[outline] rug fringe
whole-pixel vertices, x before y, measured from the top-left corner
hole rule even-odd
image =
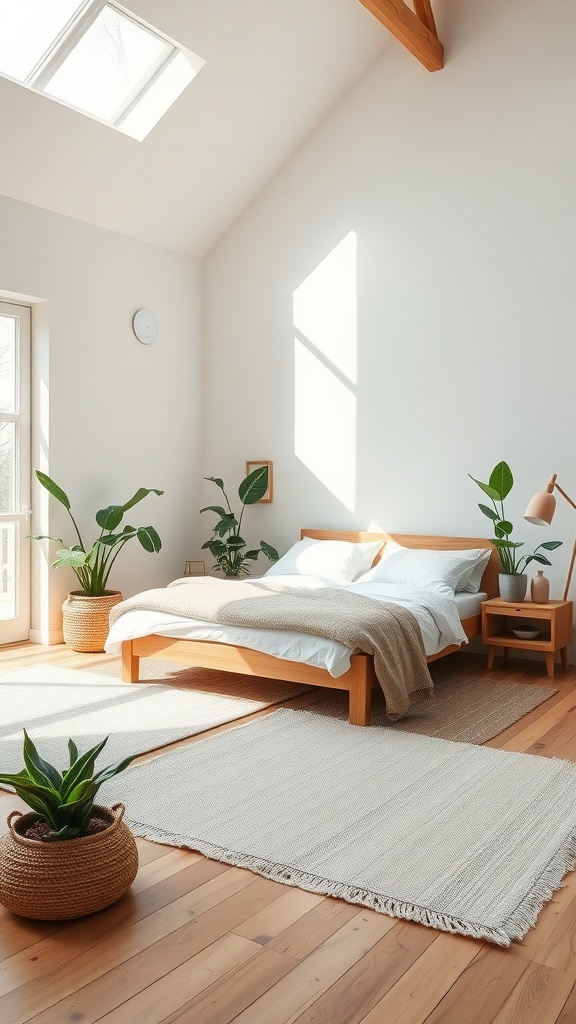
[[[522,939],[529,929],[534,926],[543,906],[563,884],[563,876],[576,867],[576,836],[572,835],[567,837],[565,841],[554,855],[538,879],[534,881],[532,889],[523,899],[509,919],[506,926],[506,933],[510,936],[510,940],[517,939]]]
[[[245,868],[282,884],[295,886],[319,894],[339,898],[347,902],[366,907],[395,918],[408,920],[443,931],[489,941],[507,948],[513,940],[522,939],[529,929],[533,927],[544,904],[562,884],[563,876],[576,866],[576,836],[570,836],[550,861],[545,871],[534,883],[532,890],[523,899],[509,919],[498,927],[489,927],[473,921],[445,914],[417,905],[381,896],[371,891],[331,880],[284,865],[279,865],[254,856],[224,849],[199,839],[191,839],[127,818],[126,822],[135,834],[147,840],[195,850],[210,858],[236,867]]]

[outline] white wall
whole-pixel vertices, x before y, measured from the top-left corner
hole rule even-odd
[[[245,459],[271,458],[275,468],[275,502],[252,509],[246,526],[251,541],[262,537],[284,549],[297,538],[300,526],[349,528],[377,526],[400,532],[490,535],[489,523],[476,508],[482,496],[467,474],[486,479],[496,461],[507,459],[517,480],[506,509],[527,546],[556,538],[564,541],[550,572],[555,597],[561,593],[576,522],[574,511],[560,498],[554,526],[547,532],[522,522],[526,500],[556,471],[563,487],[576,498],[574,387],[576,376],[576,305],[574,301],[576,130],[575,8],[571,0],[549,0],[544,18],[541,0],[440,0],[434,9],[447,53],[446,69],[431,75],[395,43],[212,250],[205,264],[205,474],[222,475],[230,485],[242,476]]]
[[[129,595],[147,587],[161,586],[182,573],[185,559],[193,556],[197,546],[201,439],[201,262],[193,259],[0,196],[0,294],[31,296],[41,301],[33,305],[34,408],[45,410],[42,423],[36,421],[33,468],[42,468],[66,490],[86,544],[99,533],[93,518],[98,508],[125,503],[139,486],[164,489],[163,497],[151,495],[127,514],[126,521],[135,526],[154,524],[164,544],[159,556],[146,553],[135,539],[124,548],[114,568],[109,584]],[[67,591],[78,585],[69,569],[47,572],[38,545],[34,545],[34,582],[45,581],[43,600],[35,600],[32,625],[35,639],[58,639],[61,626],[60,606]],[[35,511],[33,532],[50,532],[72,543],[73,536],[65,511],[36,484],[31,503]],[[143,306],[153,310],[160,326],[157,341],[148,347],[138,343],[131,330],[133,311]],[[40,511],[49,504],[49,521],[40,522]]]

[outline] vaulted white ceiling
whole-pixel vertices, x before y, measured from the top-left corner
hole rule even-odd
[[[206,59],[206,66],[144,141],[136,141],[67,108],[0,78],[0,194],[195,256],[203,256],[268,181],[390,43],[388,33],[357,0],[124,0],[124,6]]]

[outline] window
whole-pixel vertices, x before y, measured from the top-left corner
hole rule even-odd
[[[205,62],[202,58],[181,46],[115,3],[96,0],[0,0],[0,74],[25,87],[49,97],[139,140],[143,139],[192,80]]]
[[[30,542],[27,538],[29,531],[30,443],[29,426],[29,389],[30,311],[27,307],[0,302],[0,645],[28,638],[30,622],[30,577],[29,572]]]

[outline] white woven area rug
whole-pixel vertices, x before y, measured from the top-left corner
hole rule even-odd
[[[103,786],[106,799],[125,802],[129,824],[137,835],[159,842],[193,848],[214,859],[240,866],[287,884],[330,895],[443,930],[486,939],[503,946],[524,935],[576,859],[576,765],[561,760],[508,752],[381,728],[361,728],[304,711],[282,709],[254,721],[179,748],[132,767]]]
[[[19,771],[22,766],[23,727],[37,743],[43,757],[59,766],[68,763],[67,740],[72,737],[82,752],[111,734],[102,758],[108,763],[136,753],[143,753],[247,715],[305,691],[306,687],[267,680],[196,670],[173,671],[165,680],[173,685],[144,682],[128,684],[108,675],[80,670],[69,670],[46,665],[24,668],[0,675],[0,772]],[[166,664],[148,659],[146,667],[151,673]]]

